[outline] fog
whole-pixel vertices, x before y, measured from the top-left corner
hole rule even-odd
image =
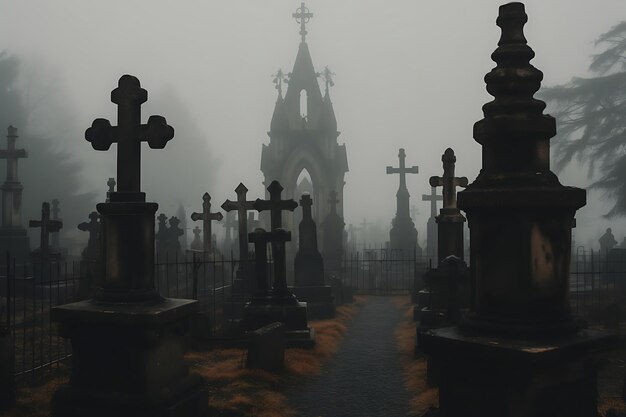
[[[150,200],[160,203],[160,212],[175,216],[181,203],[188,214],[201,209],[203,191],[211,193],[215,209],[227,198],[234,199],[234,188],[242,181],[250,190],[249,197],[262,197],[261,144],[270,142],[267,134],[277,94],[271,76],[279,68],[291,72],[300,39],[299,26],[291,16],[301,2],[296,0],[158,1],[13,0],[0,2],[0,49],[20,59],[20,88],[33,111],[20,127],[27,149],[29,135],[48,138],[76,161],[80,184],[74,194],[95,194],[95,201],[103,201],[107,178],[115,175],[116,146],[107,152],[94,151],[83,135],[95,117],[104,117],[116,124],[116,109],[109,96],[119,77],[127,73],[137,76],[149,95],[143,110],[144,121],[150,114],[162,114],[176,130],[176,136],[163,151],[142,148],[142,187]],[[494,65],[490,58],[500,36],[495,23],[500,0],[429,2],[409,0],[309,0],[306,5],[314,15],[308,25],[307,42],[317,71],[327,66],[336,74],[331,94],[340,132],[339,142],[346,144],[350,171],[346,176],[344,211],[346,224],[359,224],[363,218],[388,226],[394,214],[398,175],[385,175],[386,165],[397,165],[398,147],[406,148],[408,165],[419,165],[419,174],[407,176],[412,202],[420,211],[416,224],[423,243],[430,203],[420,201],[422,193],[429,193],[428,177],[442,174],[441,155],[447,146],[457,153],[457,174],[475,179],[481,164],[481,148],[472,138],[472,125],[482,118],[482,105],[490,100],[482,78]],[[582,1],[578,0],[525,1],[529,22],[524,33],[538,56],[531,62],[544,73],[543,86],[565,83],[573,76],[586,76],[596,37],[626,17],[625,0]],[[588,192],[588,205],[577,213],[576,241],[583,245],[595,244],[605,228],[611,226],[618,241],[626,234],[624,220],[601,218],[610,206],[597,191]],[[592,182],[585,167],[572,165],[559,174],[563,184],[585,187]],[[74,233],[77,222],[86,219],[89,211],[67,223],[63,233]],[[45,166],[20,165],[46,176]],[[40,208],[32,204],[24,209],[26,219]],[[27,201],[41,200],[52,196],[31,196]]]

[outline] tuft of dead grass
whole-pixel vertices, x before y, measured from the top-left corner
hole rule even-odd
[[[412,305],[409,296],[394,297],[394,305],[399,309],[404,311],[403,319],[394,332],[398,349],[400,353],[400,359],[404,372],[404,382],[407,390],[411,396],[410,405],[411,413],[416,416],[420,416],[426,413],[430,409],[434,407],[438,407],[438,389],[427,386],[427,366],[425,358],[415,359],[414,354],[416,335],[416,329],[413,319]]]
[[[67,369],[61,365],[57,373],[56,377],[39,386],[29,387],[25,387],[18,389],[17,401],[14,407],[10,410],[5,412],[2,416],[9,417],[49,417],[51,412],[51,402],[53,394],[63,385],[69,381]]]
[[[608,412],[612,410],[616,411],[619,415],[626,415],[626,404],[622,398],[616,397],[610,398],[609,396],[604,398],[600,398],[598,406],[598,411],[601,417],[606,417]]]

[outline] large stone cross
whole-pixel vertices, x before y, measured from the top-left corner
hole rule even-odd
[[[85,232],[89,232],[88,247],[92,247],[92,245],[97,245],[98,240],[101,226],[100,221],[100,213],[94,211],[89,214],[89,222],[83,222],[78,225],[78,229]]]
[[[292,17],[296,19],[296,22],[300,24],[301,28],[300,33],[302,40],[302,42],[305,42],[307,33],[306,29],[306,25],[313,16],[313,14],[309,12],[309,9],[305,7],[305,3],[302,2],[300,7],[295,11],[297,12],[292,14]]]
[[[49,238],[49,234],[57,232],[62,228],[63,224],[60,220],[54,220],[50,218],[50,205],[47,201],[42,204],[41,216],[40,220],[29,220],[29,227],[35,228],[36,227],[40,227],[40,255],[44,261],[47,260],[50,251]]]
[[[437,194],[436,188],[435,186],[431,186],[431,194],[423,194],[422,197],[422,201],[430,201],[430,206],[431,217],[434,217],[433,218],[437,216],[437,201],[442,201],[444,196]]]
[[[228,199],[221,205],[222,209],[229,213],[234,210],[236,210],[238,215],[238,227],[239,249],[239,256],[243,266],[248,258],[248,211],[253,210],[254,201],[248,201],[246,197],[248,190],[242,182],[236,187],[235,191],[237,195],[237,201],[235,202]]]
[[[210,252],[212,248],[212,221],[215,220],[220,221],[224,218],[221,212],[211,213],[211,202],[210,204],[211,197],[207,192],[203,196],[203,212],[199,213],[195,212],[191,214],[191,218],[193,221],[202,220],[203,222],[203,247],[205,252]]]
[[[400,188],[406,189],[406,174],[418,174],[419,170],[418,166],[406,167],[405,162],[406,156],[404,148],[400,148],[398,156],[399,160],[399,167],[395,168],[389,165],[386,169],[387,174],[400,174]]]
[[[267,244],[271,243],[273,247],[282,245],[291,240],[291,233],[283,229],[278,229],[268,232],[258,227],[254,232],[248,234],[248,238],[249,242],[253,243],[255,248],[255,272],[257,283],[255,291],[256,295],[261,298],[265,298],[269,290],[267,274]],[[274,290],[280,292],[283,290],[276,279],[274,281]]]
[[[141,105],[147,101],[147,91],[141,87],[138,79],[129,75],[124,75],[119,79],[118,87],[111,92],[111,101],[118,105],[118,126],[112,126],[108,120],[101,118],[95,119],[91,127],[86,130],[85,137],[92,145],[95,150],[108,150],[113,143],[118,143],[117,160],[117,193],[123,193],[122,201],[145,201],[145,196],[140,195],[141,163],[141,142],[145,140],[152,149],[162,149],[174,135],[174,129],[166,123],[166,119],[161,116],[150,116],[146,125],[141,123]]]
[[[27,158],[28,154],[24,149],[16,149],[15,144],[18,137],[17,132],[17,128],[10,126],[8,127],[7,144],[7,150],[0,150],[0,159],[6,159],[7,161],[6,182],[18,182],[18,159],[23,158]]]
[[[439,186],[443,187],[443,209],[450,209],[448,208],[457,209],[457,198],[456,187],[467,187],[468,183],[468,179],[465,177],[455,177],[455,166],[456,158],[454,152],[451,148],[447,148],[442,156],[442,158],[444,173],[442,177],[432,176],[429,181],[431,186],[435,187]]]

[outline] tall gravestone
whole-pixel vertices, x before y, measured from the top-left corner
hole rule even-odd
[[[245,331],[253,331],[275,322],[281,322],[286,324],[287,346],[312,348],[315,343],[313,330],[308,326],[307,311],[307,304],[299,301],[287,287],[285,245],[291,238],[291,234],[282,228],[282,211],[293,211],[298,205],[293,199],[283,200],[281,196],[283,188],[278,181],[273,181],[267,188],[270,196],[268,200],[256,199],[253,206],[257,212],[270,211],[271,231],[265,232],[258,228],[252,236],[251,243],[255,239],[264,244],[263,248],[255,246],[255,275],[257,275],[257,294],[246,306],[244,310],[243,324]],[[268,243],[271,244],[274,277],[271,291],[267,283],[267,261],[265,251]]]
[[[28,156],[27,152],[23,149],[16,148],[16,143],[18,136],[18,129],[9,125],[7,137],[7,149],[0,151],[0,159],[6,159],[6,176],[5,181],[0,188],[2,192],[2,222],[0,228],[0,263],[4,263],[6,258],[5,253],[9,251],[11,257],[15,259],[17,263],[25,262],[28,258],[30,253],[30,246],[26,228],[22,225],[22,195],[23,187],[18,178],[18,160]]]
[[[312,216],[311,210],[313,202],[309,194],[304,194],[299,202],[302,209],[302,219],[299,226],[299,248],[294,260],[294,286],[293,291],[298,300],[306,302],[308,316],[313,319],[329,318],[334,316],[334,305],[331,287],[325,283],[324,261],[318,249],[317,238],[317,228]]]
[[[117,143],[117,191],[110,194],[110,202],[96,205],[102,219],[104,278],[93,299],[52,308],[52,318],[61,324],[63,336],[71,339],[73,350],[70,382],[54,394],[52,415],[56,417],[101,416],[147,417],[160,416],[202,416],[206,414],[207,396],[202,378],[190,373],[184,360],[180,336],[189,318],[197,309],[198,301],[162,298],[155,287],[155,213],[159,205],[145,201],[145,193],[140,191],[141,142],[146,140],[151,148],[162,149],[175,134],[162,116],[151,116],[146,124],[141,124],[141,106],[148,98],[136,77],[125,75],[120,78],[118,86],[111,94],[111,99],[118,107],[118,126],[112,126],[107,119],[96,119],[84,135],[96,150],[108,150],[112,143]]]
[[[466,214],[470,225],[472,294],[469,314],[459,327],[449,327],[418,334],[419,347],[437,361],[440,368],[439,400],[440,412],[447,417],[546,417],[585,417],[597,415],[596,353],[606,347],[611,337],[602,331],[589,329],[580,330],[572,316],[569,301],[569,273],[571,232],[575,211],[586,204],[585,190],[563,186],[550,168],[549,140],[556,134],[555,118],[542,114],[546,104],[532,97],[540,87],[542,73],[528,62],[535,56],[522,33],[527,19],[522,3],[510,3],[500,7],[497,25],[503,30],[498,46],[492,57],[497,65],[485,78],[488,92],[496,98],[483,106],[484,119],[474,124],[474,138],[483,148],[482,170],[474,182],[458,195],[458,205]]]
[[[406,184],[406,174],[418,174],[418,166],[406,167],[405,162],[406,157],[405,150],[401,148],[398,155],[399,161],[399,167],[395,168],[388,166],[386,170],[387,174],[399,174],[400,181],[398,190],[396,194],[397,204],[396,214],[392,222],[392,227],[390,231],[390,248],[395,251],[400,251],[405,259],[409,259],[413,257],[415,252],[419,257],[421,254],[421,249],[417,241],[417,231],[410,215],[410,196]]]
[[[223,215],[219,212],[215,213],[211,212],[211,196],[205,192],[203,199],[202,212],[195,212],[191,214],[191,220],[194,221],[202,220],[203,230],[202,228],[203,236],[203,245],[202,249],[207,255],[213,251],[212,242],[212,220],[220,221],[223,219]]]
[[[438,241],[437,237],[438,233],[436,220],[437,214],[437,201],[443,201],[443,196],[437,194],[435,186],[431,186],[431,194],[422,194],[422,201],[426,201],[430,202],[430,216],[427,222],[427,245],[426,252],[428,257],[435,266],[438,260],[437,253]]]

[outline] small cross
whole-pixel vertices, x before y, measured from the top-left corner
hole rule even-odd
[[[165,117],[159,116],[150,116],[146,125],[141,123],[141,104],[147,101],[147,91],[141,87],[138,79],[129,75],[124,75],[119,79],[118,87],[111,92],[111,101],[118,105],[118,126],[112,126],[108,120],[100,118],[95,119],[91,127],[86,130],[85,135],[86,140],[90,142],[95,150],[108,150],[113,142],[118,144],[117,161],[117,167],[118,193],[126,193],[124,200],[145,200],[145,196],[133,196],[140,193],[141,163],[141,142],[145,140],[152,149],[162,149],[174,135],[174,129],[166,123]]]
[[[157,218],[157,219],[159,222],[159,227],[162,228],[162,227],[165,228],[167,227],[166,223],[167,219],[167,216],[163,213],[161,213]]]
[[[300,33],[302,39],[302,43],[306,41],[306,36],[308,32],[306,30],[306,25],[313,16],[313,14],[309,12],[309,9],[305,7],[305,3],[302,2],[300,7],[295,11],[297,12],[292,14],[292,17],[295,18],[297,23],[299,23],[301,28],[299,33]]]
[[[256,199],[252,207],[259,212],[270,210],[271,214],[271,229],[274,230],[282,227],[282,211],[293,211],[298,207],[298,203],[294,199],[281,200],[281,196],[283,188],[278,181],[273,180],[267,189],[271,195],[269,200]]]
[[[236,203],[228,199],[221,205],[222,209],[229,213],[232,211],[236,210],[238,215],[239,254],[241,262],[247,262],[248,246],[247,238],[248,228],[248,216],[247,218],[248,211],[253,210],[254,201],[248,201],[246,197],[248,190],[243,183],[240,183],[235,190],[237,197]]]
[[[91,246],[97,244],[99,237],[100,229],[101,225],[100,220],[100,214],[94,211],[90,213],[89,217],[90,221],[88,222],[83,222],[78,225],[78,229],[82,231],[89,232],[88,246]]]
[[[279,91],[279,93],[282,97],[282,84],[284,83],[288,83],[289,81],[289,76],[284,74],[282,70],[283,69],[278,69],[276,73],[277,74],[272,75],[273,79],[273,83],[275,84],[275,88]]]
[[[209,253],[212,249],[212,227],[211,225],[213,220],[221,221],[223,218],[222,212],[211,213],[211,202],[210,204],[211,196],[206,192],[203,196],[203,212],[199,213],[195,212],[191,214],[191,221],[203,220],[203,237],[204,251]]]
[[[423,194],[422,197],[422,201],[430,201],[431,205],[431,217],[436,217],[437,213],[437,201],[443,201],[443,196],[437,194],[436,187],[432,186],[431,187],[431,194]]]
[[[325,91],[326,97],[329,93],[329,87],[333,87],[334,86],[334,82],[332,77],[336,74],[332,72],[331,72],[327,66],[326,66],[324,70],[316,75],[321,76],[325,83]]]
[[[192,231],[194,235],[194,241],[199,241],[200,239],[200,235],[202,232],[202,230],[197,226],[195,226],[195,227]]]
[[[47,201],[42,204],[41,216],[41,220],[29,220],[29,227],[33,228],[37,227],[41,227],[40,236],[40,255],[44,261],[46,260],[49,254],[50,249],[49,240],[49,234],[52,233],[57,232],[62,228],[63,224],[60,220],[54,220],[50,218],[50,205]]]
[[[456,187],[467,187],[468,183],[468,179],[465,177],[455,177],[455,165],[456,159],[454,152],[451,148],[447,148],[442,156],[442,159],[444,171],[443,177],[432,176],[429,181],[432,187],[443,186],[443,209],[452,208],[457,209],[456,199],[457,199]]]
[[[17,132],[17,128],[10,126],[8,127],[7,144],[7,150],[0,150],[0,159],[6,159],[7,161],[6,182],[18,182],[18,159],[23,158],[27,158],[28,154],[24,149],[16,149],[15,144],[18,137]]]
[[[306,193],[301,196],[300,203],[301,208],[302,206],[303,212],[303,217],[302,215],[303,220],[309,219],[313,219],[312,218],[311,208],[313,204],[313,201],[311,197],[308,193]]]
[[[400,189],[406,189],[406,174],[417,174],[419,170],[417,166],[413,166],[406,169],[405,162],[406,156],[404,148],[400,148],[398,156],[399,160],[399,168],[394,168],[389,165],[386,169],[386,174],[400,174]]]

